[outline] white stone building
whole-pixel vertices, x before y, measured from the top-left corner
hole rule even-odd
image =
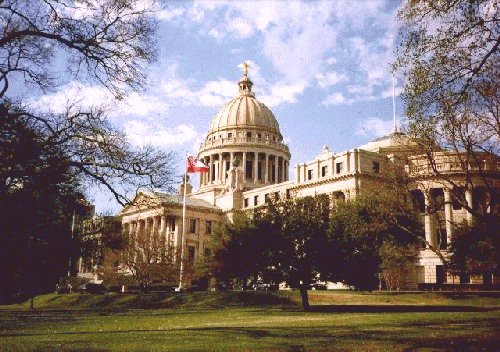
[[[391,163],[406,165],[406,171],[411,178],[417,199],[423,199],[422,217],[425,221],[426,239],[435,246],[439,246],[443,238],[450,240],[454,221],[469,217],[463,209],[453,209],[451,203],[444,206],[444,221],[438,222],[435,216],[425,213],[431,198],[441,192],[446,200],[450,198],[450,186],[434,179],[425,164],[425,158],[414,154],[414,145],[403,133],[395,132],[354,149],[336,152],[325,146],[314,160],[294,165],[295,179],[290,181],[290,152],[283,140],[278,123],[271,110],[258,100],[252,91],[252,83],[246,71],[238,83],[239,91],[235,98],[226,103],[212,120],[205,140],[200,146],[198,158],[211,168],[209,172],[201,174],[199,188],[193,193],[188,189],[187,210],[186,250],[190,259],[204,254],[211,227],[224,216],[231,216],[234,211],[250,209],[263,205],[270,194],[286,198],[322,194],[329,194],[333,202],[346,201],[354,198],[366,190],[374,190],[385,182],[382,171]],[[141,206],[128,206],[121,211],[123,230],[132,237],[151,229],[154,236],[164,236],[177,245],[181,244],[182,222],[182,198],[178,196],[143,192],[138,196],[149,200]],[[445,282],[447,278],[441,271],[442,262],[430,249],[424,249],[416,266],[416,277],[411,280],[414,289],[417,282]],[[443,168],[449,169],[453,162],[447,159],[451,155],[444,153],[438,156]],[[488,165],[499,189],[499,165]],[[435,229],[442,225],[446,235],[439,240]],[[461,174],[457,169],[453,178],[460,183]],[[447,246],[442,246],[445,255]],[[472,195],[468,199],[472,203]]]

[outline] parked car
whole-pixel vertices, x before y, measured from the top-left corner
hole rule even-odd
[[[316,283],[311,285],[311,290],[327,290],[327,288],[326,284],[318,283]]]

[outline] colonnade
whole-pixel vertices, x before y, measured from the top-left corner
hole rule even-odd
[[[163,258],[169,249],[177,247],[180,240],[180,235],[179,226],[175,217],[162,215],[158,215],[140,219],[134,220],[128,223],[123,224],[123,233],[128,236],[129,243],[135,247],[140,251],[145,252],[149,250],[160,260]]]
[[[429,248],[429,244],[436,249],[440,244],[438,241],[438,233],[437,229],[439,218],[438,219],[439,210],[435,209],[436,201],[429,191],[421,191],[424,197],[425,213],[424,212],[425,238],[427,243],[426,247]],[[465,218],[463,217],[454,216],[452,196],[452,191],[446,188],[433,188],[431,191],[435,190],[443,192],[444,219],[446,235],[446,245],[450,245],[454,230],[454,223],[462,220],[463,219],[470,223],[474,220],[471,213],[465,210]],[[473,206],[473,194],[472,190],[465,190],[465,199],[468,205],[471,209]],[[445,249],[442,245],[441,249]]]
[[[245,182],[251,181],[256,184],[271,184],[284,182],[289,179],[289,161],[285,157],[274,154],[270,154],[262,152],[226,152],[213,154],[202,158],[202,161],[210,167],[209,172],[201,174],[200,181],[200,186],[204,186],[214,184],[226,184],[227,172],[231,167],[237,157],[240,162],[240,166],[244,172],[244,178]],[[247,161],[251,161],[252,165],[250,170],[247,169]]]

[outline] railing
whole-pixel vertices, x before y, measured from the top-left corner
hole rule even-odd
[[[407,172],[411,175],[409,176],[433,173],[435,168],[438,172],[455,172],[460,171],[464,172],[466,169],[470,171],[500,171],[500,163],[493,160],[484,159],[479,162],[475,162],[465,163],[459,156],[447,155],[437,155],[432,163],[427,157],[421,156],[410,158],[407,168]]]
[[[200,144],[200,149],[219,147],[223,146],[232,145],[257,144],[273,146],[283,150],[288,151],[289,150],[287,145],[280,141],[275,141],[271,139],[250,137],[234,137],[232,138],[226,138],[214,139],[206,141]]]

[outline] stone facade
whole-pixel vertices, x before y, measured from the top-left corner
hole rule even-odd
[[[410,178],[416,205],[421,208],[428,248],[423,249],[415,269],[407,281],[408,288],[416,288],[417,283],[445,282],[447,278],[442,268],[442,261],[429,246],[440,249],[445,258],[448,254],[446,249],[453,232],[453,224],[462,220],[470,221],[472,216],[466,211],[453,206],[450,196],[457,184],[467,186],[465,198],[473,204],[472,189],[481,186],[480,178],[474,178],[465,185],[463,172],[459,169],[452,153],[436,153],[437,165],[441,172],[447,172],[454,182],[450,184],[443,184],[433,177],[433,173],[423,156],[415,155],[415,144],[404,134],[397,131],[360,147],[336,153],[325,146],[314,160],[294,165],[295,180],[289,179],[290,157],[288,147],[284,144],[277,120],[269,109],[256,99],[246,71],[238,83],[239,91],[236,97],[227,103],[213,119],[205,140],[200,146],[198,158],[209,166],[209,172],[200,174],[200,184],[198,189],[187,196],[187,211],[186,250],[192,258],[202,254],[207,247],[207,223],[211,226],[225,216],[230,218],[235,211],[252,209],[264,204],[269,196],[278,196],[282,198],[300,197],[318,194],[329,194],[333,204],[350,200],[365,192],[377,190],[385,183],[384,172],[388,167],[399,167],[397,172],[406,173]],[[135,200],[137,205],[127,207],[121,212],[123,229],[132,238],[151,228],[153,236],[164,237],[176,246],[180,245],[182,230],[182,200],[180,196],[144,192],[139,195],[148,201]],[[482,167],[489,171],[499,189],[499,165],[486,162]],[[445,201],[443,208],[436,213],[429,213],[430,205],[441,195]]]

